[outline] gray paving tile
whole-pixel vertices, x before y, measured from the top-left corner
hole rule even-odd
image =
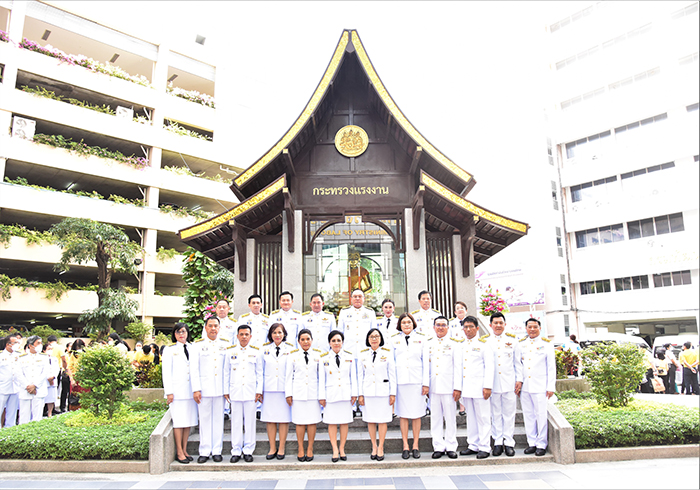
[[[351,486],[349,487],[356,486],[361,486],[365,484],[365,483],[363,478],[344,478],[342,479],[335,479],[335,485],[338,486]]]
[[[219,488],[226,489],[245,489],[248,485],[251,482],[247,481],[220,481],[222,482],[218,482],[219,486]]]
[[[457,475],[449,477],[451,479],[458,489],[463,489],[467,488],[472,489],[488,489],[489,487],[482,481],[478,475]]]
[[[540,477],[536,475],[532,472],[512,472],[506,474],[510,480],[525,480],[540,479]]]
[[[270,490],[275,489],[277,484],[277,480],[260,480],[256,481],[251,481],[246,488],[246,490],[256,489],[261,490]]]
[[[190,485],[189,489],[214,489],[221,488],[221,482],[217,481],[195,481]]]
[[[335,484],[335,479],[316,479],[314,480],[308,480],[306,484],[306,489],[333,489]]]
[[[110,482],[106,482],[99,487],[102,490],[125,490],[129,489],[137,483],[136,481],[114,481]]]
[[[195,482],[191,481],[168,481],[160,487],[159,486],[160,490],[186,490]]]
[[[364,485],[391,485],[394,483],[391,477],[380,477],[378,478],[365,478],[364,481]]]
[[[570,477],[559,471],[533,471],[532,473],[538,477],[538,478],[552,486],[558,487],[562,484],[573,482],[573,481]]]
[[[394,484],[397,489],[416,490],[425,490],[425,485],[420,477],[394,477],[393,480]]]
[[[481,481],[485,482],[498,481],[509,481],[510,479],[506,474],[502,473],[495,473],[491,474],[481,474],[477,475]]]

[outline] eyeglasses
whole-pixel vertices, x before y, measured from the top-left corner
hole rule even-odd
[[[381,336],[379,335],[373,335],[369,336],[369,339],[381,339]]]

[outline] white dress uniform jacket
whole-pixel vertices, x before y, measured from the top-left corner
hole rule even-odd
[[[485,336],[480,338],[476,336],[472,339],[466,339],[461,343],[460,370],[462,381],[461,386],[462,398],[483,398],[483,389],[493,389],[494,377],[494,357],[493,352]]]
[[[4,349],[0,354],[0,395],[11,395],[19,392],[18,375],[19,364],[18,359],[19,356],[13,352],[11,353]]]
[[[311,331],[313,341],[312,348],[320,349],[323,353],[329,349],[328,335],[334,330],[336,326],[335,318],[333,314],[328,312],[323,311],[316,313],[312,311],[307,311],[302,314],[297,332],[302,329],[307,329]]]
[[[219,318],[220,326],[218,338],[227,342],[230,344],[236,340],[237,328],[237,323],[235,318],[231,318],[227,316],[228,317],[223,318]],[[206,334],[203,330],[203,335],[206,336]]]
[[[466,335],[465,335],[461,321],[458,317],[455,317],[450,320],[448,325],[450,329],[448,335],[458,340],[462,340],[466,339]]]
[[[185,343],[177,342],[168,346],[164,350],[162,358],[162,375],[164,391],[165,396],[172,394],[175,400],[192,399],[193,391],[191,387],[190,366],[190,362],[185,354],[184,349]],[[193,344],[187,344],[188,353],[192,356]]]
[[[263,345],[267,340],[269,325],[273,324],[271,323],[268,316],[262,313],[255,315],[249,311],[239,317],[236,328],[236,333],[233,338],[232,343],[237,345],[237,327],[243,325],[247,325],[251,327],[251,337],[249,345],[255,345],[259,347]]]
[[[257,394],[263,394],[263,360],[262,351],[258,347],[248,344],[245,348],[238,345],[229,347],[226,351],[224,363],[224,394],[229,396],[232,401],[254,401]]]
[[[429,334],[434,331],[433,326],[434,319],[442,315],[438,310],[432,309],[425,310],[421,308],[411,313],[415,320],[417,324],[416,331],[426,334]]]
[[[517,398],[514,390],[516,381],[522,381],[522,369],[519,344],[515,335],[509,332],[504,332],[499,336],[494,334],[488,339],[494,352],[495,358],[495,371],[493,392],[490,399],[491,405],[492,435],[495,445],[503,445],[514,448],[514,432]]]
[[[409,335],[408,344],[406,341],[406,335],[402,332],[398,332],[391,337],[391,346],[393,351],[396,369],[397,385],[412,384],[420,384],[424,386],[428,386],[429,376],[429,367],[427,362],[424,362],[426,353],[427,343],[427,337],[415,330]]]
[[[546,393],[547,391],[556,392],[556,366],[553,346],[549,340],[539,336],[534,339],[527,337],[523,339],[519,342],[522,364],[522,380],[523,382],[522,391],[532,393]]]
[[[43,399],[47,396],[48,390],[48,377],[51,376],[51,367],[49,363],[49,356],[42,353],[31,354],[27,353],[18,356],[19,368],[17,373],[20,386],[19,395],[19,400],[32,400],[38,398]],[[36,386],[36,394],[32,395],[25,388],[30,385]]]
[[[340,368],[336,362],[336,353],[332,350],[321,355],[321,365],[319,371],[319,400],[326,400],[327,403],[333,403],[341,401],[349,401],[353,397],[358,397],[357,371],[353,354],[349,351],[341,349],[338,354],[340,362]]]
[[[190,352],[190,368],[192,393],[200,391],[203,397],[214,397],[223,396],[224,392],[223,374],[225,351],[230,345],[224,341],[217,339],[212,341],[207,338],[194,342],[192,352]]]
[[[462,379],[460,369],[461,341],[447,336],[440,338],[436,336],[429,339],[428,338],[424,360],[428,368],[428,379],[423,381],[423,386],[428,386],[431,394],[453,395],[454,390],[462,390]]]
[[[371,348],[364,349],[359,353],[357,373],[358,381],[359,395],[368,397],[372,396],[379,397],[395,395],[397,391],[396,372],[393,353],[390,348],[380,347],[376,351],[377,355],[373,363],[373,352]]]
[[[285,327],[288,339],[294,339],[292,343],[297,346],[296,340],[298,331],[302,329],[301,322],[302,313],[298,310],[290,309],[286,311],[279,309],[271,312],[268,322],[268,326],[274,323],[282,323]],[[315,335],[313,340],[316,340]]]
[[[343,333],[345,338],[344,343],[345,348],[351,352],[357,357],[360,350],[364,348],[368,331],[374,326],[376,319],[376,315],[373,310],[363,306],[359,308],[352,306],[348,306],[340,311],[338,319],[338,329]],[[385,337],[383,342],[387,343],[389,339]]]
[[[398,321],[398,317],[392,314],[391,318],[384,315],[377,317],[375,323],[375,328],[380,330],[386,342],[397,331],[396,328]]]
[[[318,392],[319,388],[318,375],[321,352],[319,349],[310,348],[308,352],[308,365],[305,361],[304,351],[301,349],[296,349],[291,351],[287,360],[286,372],[285,397],[293,396],[293,401],[309,401],[318,400]]]
[[[294,350],[293,344],[286,342],[281,342],[279,356],[277,356],[276,345],[272,342],[268,342],[262,346],[263,372],[263,392],[285,392],[286,376],[286,362],[291,351]]]

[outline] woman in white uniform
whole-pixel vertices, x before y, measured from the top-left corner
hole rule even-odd
[[[164,349],[162,360],[162,375],[164,391],[173,422],[173,431],[176,449],[176,460],[182,464],[187,464],[194,459],[187,452],[187,444],[191,427],[198,425],[198,409],[192,395],[190,376],[190,354],[191,344],[187,343],[189,336],[189,327],[183,323],[176,323],[172,331],[172,338],[174,343]]]
[[[293,344],[286,342],[287,336],[287,331],[282,323],[273,323],[267,334],[268,343],[263,344],[263,396],[261,412],[261,421],[266,422],[267,432],[271,451],[266,456],[267,460],[277,459],[281,460],[285,458],[285,448],[291,417],[291,410],[285,399],[286,363],[290,352],[294,349]],[[279,430],[279,447],[276,443],[278,428]]]
[[[290,352],[286,367],[286,380],[285,389],[286,401],[291,408],[292,420],[295,424],[298,446],[298,459],[301,462],[314,460],[313,448],[316,431],[316,424],[321,421],[321,413],[318,395],[318,376],[321,350],[311,348],[313,341],[311,331],[307,329],[303,329],[298,332],[297,339],[299,348]],[[303,442],[306,433],[308,433],[308,446],[305,454]]]
[[[397,399],[396,414],[400,418],[400,426],[403,443],[402,459],[408,459],[412,455],[415,459],[420,458],[419,443],[419,436],[421,425],[421,419],[426,413],[426,397],[428,393],[429,379],[428,365],[423,362],[425,349],[427,342],[426,336],[416,330],[416,321],[410,313],[404,313],[399,318],[397,328],[399,332],[393,335],[391,339],[397,374]],[[408,442],[409,420],[411,421],[413,433],[413,450],[410,451]]]
[[[393,354],[390,349],[383,347],[384,341],[381,331],[375,327],[368,331],[365,344],[369,347],[359,353],[357,361],[357,371],[359,395],[358,404],[363,407],[363,421],[368,422],[368,429],[372,445],[371,459],[379,461],[384,460],[384,445],[387,429],[387,423],[393,419],[392,407],[396,398],[396,373]],[[377,430],[379,434],[379,442],[377,445]]]
[[[353,419],[353,407],[356,401],[358,392],[355,361],[351,352],[342,349],[345,334],[337,330],[333,330],[328,336],[330,351],[321,355],[321,364],[319,368],[319,404],[324,407],[323,416],[323,422],[328,425],[329,437],[333,450],[332,463],[341,460],[346,461],[345,446],[348,433],[348,425]],[[338,424],[340,428],[340,448],[337,441]]]

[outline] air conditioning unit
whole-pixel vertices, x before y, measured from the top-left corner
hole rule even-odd
[[[124,107],[122,106],[117,106],[116,111],[116,115],[118,118],[122,118],[126,119],[131,120],[133,119],[134,111],[133,109]]]
[[[12,137],[16,137],[25,139],[29,140],[33,140],[35,133],[36,125],[36,121],[20,117],[15,116],[13,119],[12,133]]]

